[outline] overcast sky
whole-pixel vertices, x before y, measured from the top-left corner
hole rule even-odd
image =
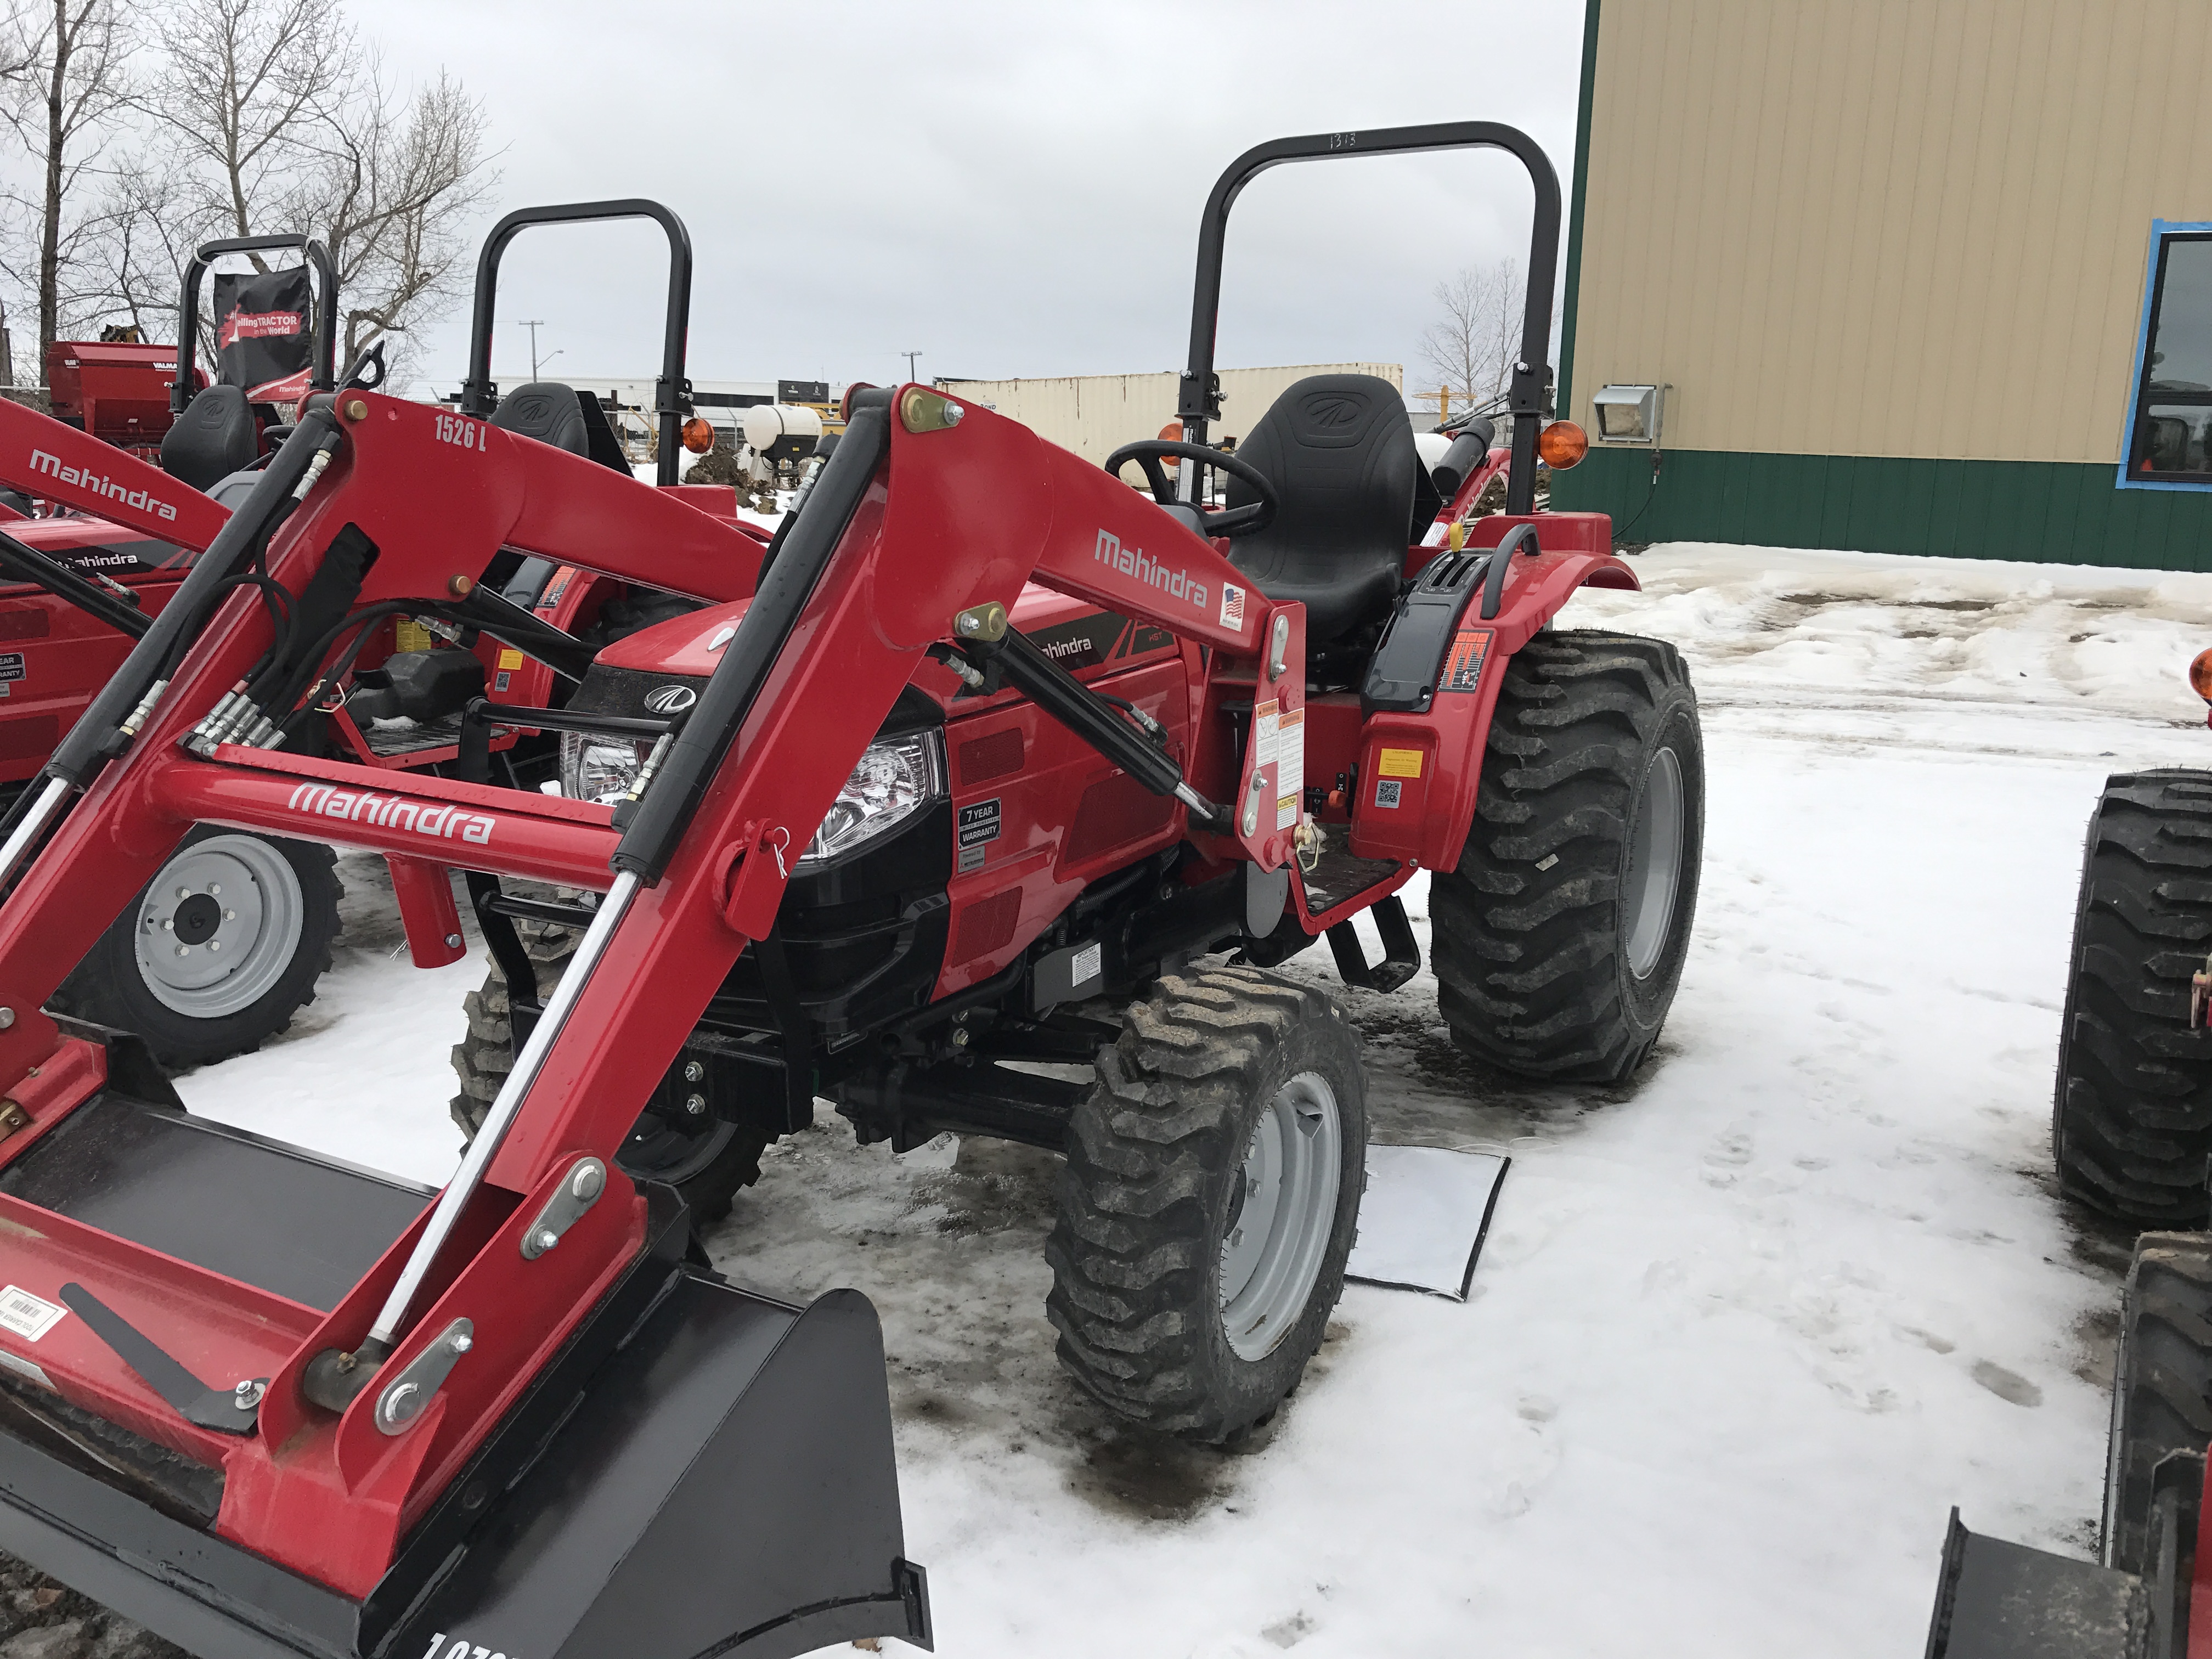
[[[643,4],[601,0],[380,0],[356,11],[394,69],[418,77],[449,67],[486,103],[502,175],[483,225],[514,206],[637,194],[662,199],[687,222],[697,255],[689,367],[694,380],[899,380],[913,348],[920,376],[988,377],[1156,370],[1181,365],[1187,337],[1198,218],[1212,180],[1241,151],[1270,137],[1451,119],[1499,119],[1530,131],[1570,187],[1583,0],[1385,3],[1066,3]],[[1403,362],[1409,388],[1431,385],[1416,346],[1438,281],[1460,267],[1526,255],[1531,192],[1511,158],[1486,151],[1274,168],[1248,188],[1231,217],[1218,362],[1225,367],[1362,360]],[[508,385],[528,373],[527,335],[510,319],[537,317],[550,379],[654,373],[666,263],[651,225],[526,232],[504,262],[494,368]],[[426,374],[457,380],[465,364],[465,306],[424,335]]]

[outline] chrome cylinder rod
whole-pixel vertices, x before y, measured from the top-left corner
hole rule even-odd
[[[370,1334],[370,1341],[396,1346],[412,1303],[471,1196],[475,1194],[553,1047],[641,884],[636,875],[618,874],[544,1010],[455,1174],[446,1187],[427,1226],[386,1302]]]
[[[41,836],[67,807],[72,787],[68,780],[48,779],[33,804],[0,850],[0,889],[12,880]]]

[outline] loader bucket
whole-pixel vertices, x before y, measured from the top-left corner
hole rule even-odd
[[[406,1536],[380,1580],[360,1600],[283,1568],[213,1530],[225,1477],[76,1407],[10,1369],[0,1376],[0,1546],[207,1659],[692,1659],[708,1653],[780,1659],[843,1639],[890,1635],[931,1645],[925,1577],[904,1558],[880,1332],[872,1305],[855,1291],[834,1291],[802,1310],[740,1291],[686,1259],[690,1218],[672,1189],[647,1187],[647,1245]],[[0,1193],[171,1255],[316,1302],[413,1224],[428,1192],[189,1116],[127,1039],[110,1033],[108,1087],[0,1178]],[[240,1234],[240,1211],[293,1223],[313,1205],[327,1260]],[[190,1170],[190,1202],[179,1202],[179,1166]]]
[[[2154,1616],[2152,1589],[2136,1575],[1970,1532],[1953,1509],[1926,1659],[2180,1659],[2170,1602],[2163,1617]]]

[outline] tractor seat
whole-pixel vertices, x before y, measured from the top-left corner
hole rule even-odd
[[[159,461],[164,471],[191,488],[205,492],[228,475],[253,465],[260,458],[259,438],[244,388],[219,383],[202,389],[162,436]]]
[[[584,457],[591,453],[580,394],[564,383],[533,382],[523,385],[501,398],[489,422],[492,426]]]
[[[1307,377],[1285,391],[1239,445],[1237,453],[1275,484],[1278,510],[1267,528],[1231,542],[1229,557],[1268,598],[1306,606],[1309,641],[1316,644],[1339,640],[1386,615],[1399,596],[1424,470],[1400,390],[1378,377],[1337,373]],[[1254,491],[1231,475],[1227,482],[1227,503],[1234,507],[1256,499]]]

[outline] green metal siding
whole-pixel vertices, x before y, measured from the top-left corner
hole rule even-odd
[[[2059,463],[1877,458],[1668,449],[1656,490],[1652,489],[1650,451],[1596,447],[1577,469],[1553,476],[1555,508],[1610,513],[1617,538],[1635,543],[1687,540],[2212,572],[2212,492],[2117,490],[2110,463]]]

